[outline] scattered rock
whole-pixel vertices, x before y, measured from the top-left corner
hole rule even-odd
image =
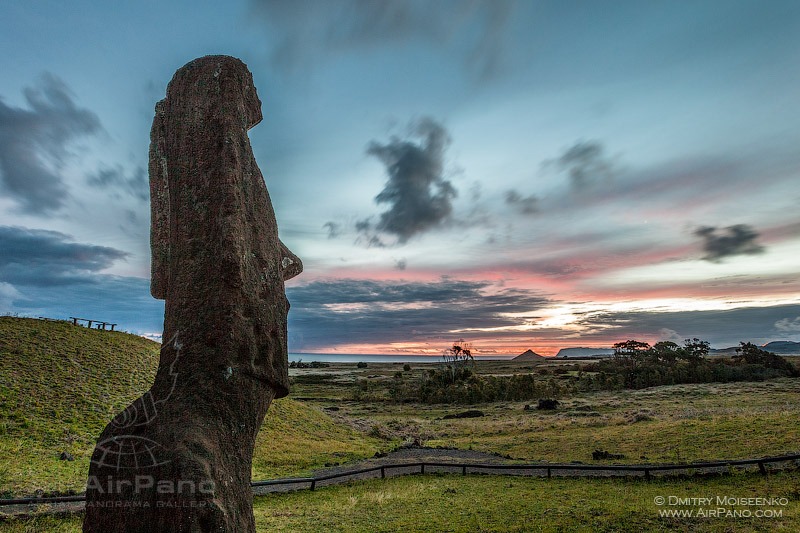
[[[640,411],[629,415],[626,418],[626,422],[631,423],[635,423],[639,422],[650,421],[654,419],[651,415],[651,412],[647,411]]]
[[[626,457],[622,454],[616,454],[601,450],[594,450],[592,453],[593,460],[616,459],[623,459]]]
[[[448,414],[442,417],[443,420],[454,419],[482,417],[486,415],[480,410],[469,410],[460,413],[452,414]]]
[[[560,404],[559,400],[551,399],[539,399],[536,409],[541,410],[553,410],[557,408]]]
[[[69,452],[63,451],[60,455],[60,460],[73,461],[74,461],[74,457]]]
[[[338,411],[341,409],[337,406],[326,406],[328,407],[324,407],[323,410],[327,411],[331,411],[333,412]]]
[[[401,445],[398,449],[412,449],[423,448],[423,446],[421,442],[418,438],[416,438],[408,440]]]

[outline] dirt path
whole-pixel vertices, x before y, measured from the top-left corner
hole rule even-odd
[[[434,462],[447,463],[454,463],[453,467],[439,467],[426,469],[427,473],[438,472],[446,472],[461,473],[461,463],[506,464],[509,460],[497,455],[477,451],[456,449],[428,448],[412,446],[398,449],[381,457],[376,457],[358,462],[315,470],[312,476],[317,478],[388,465],[394,465],[383,472],[388,477],[420,473],[420,466],[399,467],[395,465],[406,463]],[[370,472],[360,473],[316,482],[315,487],[320,487],[351,482],[350,481],[380,478],[382,473],[378,470]],[[282,492],[309,488],[309,482],[303,482],[284,485],[277,485],[261,487],[254,487],[254,494],[261,495],[273,492]]]

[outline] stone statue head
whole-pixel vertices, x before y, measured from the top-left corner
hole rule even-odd
[[[252,152],[247,131],[262,120],[261,105],[251,74],[243,62],[229,56],[207,56],[194,60],[178,70],[167,88],[166,98],[158,103],[151,133],[150,161],[151,199],[152,296],[166,301],[164,339],[194,331],[181,338],[182,344],[192,343],[208,363],[208,357],[237,376],[245,376],[267,383],[279,397],[288,394],[288,369],[286,339],[287,302],[283,282],[301,273],[303,264],[278,238],[277,222],[265,184]]]

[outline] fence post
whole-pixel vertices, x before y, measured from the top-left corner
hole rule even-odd
[[[547,478],[550,479],[552,475],[551,470],[552,469],[548,467],[547,470]]]
[[[644,469],[645,480],[650,481],[650,470],[648,469]]]
[[[381,478],[384,479],[386,477],[385,474],[385,467],[383,466],[381,466],[380,470],[381,474]]]
[[[310,490],[314,491],[315,489],[316,483],[316,479],[313,479],[311,482]]]
[[[767,471],[766,469],[763,461],[759,461],[758,464],[760,472],[763,475],[767,475]]]
[[[421,474],[424,474],[425,472],[425,463],[421,463]]]
[[[467,469],[466,465],[463,465],[462,468],[462,475],[466,475],[467,473]]]

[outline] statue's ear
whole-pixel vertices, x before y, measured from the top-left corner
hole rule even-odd
[[[279,240],[281,256],[281,265],[283,280],[286,281],[300,274],[303,270],[303,266],[300,259],[286,247],[286,245]]]
[[[170,222],[169,192],[167,163],[165,155],[164,137],[165,133],[163,126],[165,101],[161,100],[156,106],[156,112],[152,127],[149,162],[151,217],[151,295],[158,299],[166,299],[168,284],[168,269],[170,250],[169,226]]]

